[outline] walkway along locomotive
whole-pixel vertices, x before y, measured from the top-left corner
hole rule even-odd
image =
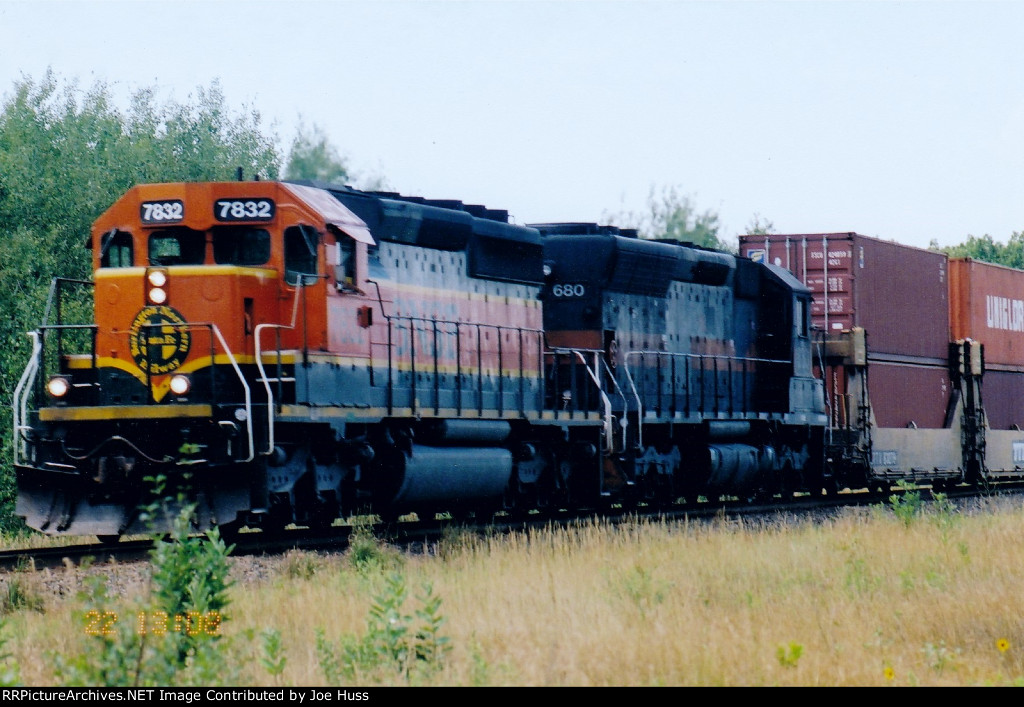
[[[835,482],[825,457],[829,419],[814,361],[810,290],[781,267],[676,243],[640,240],[634,232],[590,224],[515,225],[504,210],[312,183],[240,182],[137,185],[98,218],[91,231],[93,281],[54,280],[47,317],[32,336],[32,355],[15,391],[14,412],[17,511],[30,526],[49,534],[116,536],[149,529],[140,513],[153,479],[197,502],[201,527],[318,525],[355,513],[398,515],[578,507],[821,491]],[[93,321],[76,325],[65,316],[82,287],[92,289]]]

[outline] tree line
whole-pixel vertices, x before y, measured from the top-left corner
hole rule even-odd
[[[965,242],[955,245],[941,247],[934,238],[929,245],[929,249],[945,253],[951,257],[960,258],[967,257],[986,262],[1003,265],[1018,269],[1024,269],[1024,231],[1018,231],[1011,234],[1006,243],[998,241],[988,234],[978,237],[970,234]]]

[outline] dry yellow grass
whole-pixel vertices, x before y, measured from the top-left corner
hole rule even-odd
[[[321,627],[329,638],[366,633],[368,610],[390,568],[402,571],[409,590],[408,613],[416,608],[414,596],[425,582],[442,598],[443,632],[452,647],[441,670],[416,684],[514,686],[748,686],[1000,685],[1024,683],[1024,620],[1018,607],[1024,579],[1024,511],[1019,502],[1001,501],[969,515],[930,514],[905,525],[883,509],[851,511],[823,524],[788,522],[759,526],[734,522],[586,524],[573,528],[482,539],[454,533],[422,556],[384,552],[384,558],[358,571],[350,558],[292,553],[269,579],[235,585],[226,630],[244,685],[325,685],[314,648],[314,630]],[[8,620],[9,649],[20,664],[24,683],[52,685],[45,651],[69,653],[86,649],[89,641],[71,616],[74,602],[47,599],[46,611],[18,610]],[[287,662],[283,674],[273,677],[259,664],[261,630],[280,630]],[[406,684],[396,674],[383,684]]]

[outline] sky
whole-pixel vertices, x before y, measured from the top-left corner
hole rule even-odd
[[[381,176],[395,192],[507,209],[516,223],[565,221],[608,222],[610,215],[644,212],[653,195],[671,189],[690,198],[699,211],[717,212],[726,239],[743,232],[758,218],[779,233],[857,232],[915,246],[948,245],[986,234],[1003,243],[1024,225],[1024,5],[1015,1],[672,0],[316,0],[70,0],[0,0],[0,97],[7,99],[17,81],[42,78],[47,70],[85,90],[101,80],[125,100],[135,89],[156,88],[158,98],[183,102],[217,80],[231,109],[256,109],[285,152],[300,122],[321,127],[358,177]]]

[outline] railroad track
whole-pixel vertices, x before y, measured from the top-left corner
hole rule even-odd
[[[451,531],[481,534],[505,534],[597,520],[613,524],[643,518],[669,521],[697,521],[723,517],[736,520],[757,518],[768,522],[781,516],[804,518],[819,514],[830,514],[844,508],[888,503],[889,495],[903,493],[895,489],[889,493],[846,492],[819,498],[808,496],[798,497],[783,505],[777,502],[762,504],[738,501],[657,508],[645,506],[623,507],[572,512],[535,513],[516,518],[499,515],[485,522],[463,519],[438,518],[373,524],[369,526],[375,537],[411,552],[429,552]],[[156,540],[148,537],[111,543],[94,542],[79,544],[0,551],[0,571],[26,571],[72,565],[134,562],[147,560]],[[350,537],[357,526],[340,525],[317,529],[301,527],[274,532],[255,531],[238,533],[224,539],[234,546],[231,556],[275,555],[294,550],[342,552],[349,546]],[[1024,485],[1012,484],[982,493],[967,488],[948,491],[945,496],[958,504],[989,495],[1022,494]],[[921,490],[924,500],[931,500],[931,490]]]

